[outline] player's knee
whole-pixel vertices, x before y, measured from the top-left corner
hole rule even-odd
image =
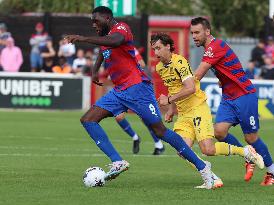
[[[214,127],[214,136],[219,140],[223,140],[226,136],[227,135],[227,131],[222,129],[218,127]]]
[[[118,122],[122,121],[125,117],[124,118],[124,114],[119,114],[121,115],[117,115],[115,118],[116,121]]]
[[[163,137],[166,131],[166,127],[162,124],[164,123],[156,123],[158,124],[151,125],[151,128],[156,136],[159,137]]]
[[[252,144],[257,141],[258,137],[258,134],[256,133],[252,133],[250,134],[245,134],[245,139],[248,144]]]

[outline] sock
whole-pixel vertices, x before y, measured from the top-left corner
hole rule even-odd
[[[122,159],[109,140],[106,134],[102,128],[98,123],[94,122],[83,122],[82,124],[90,136],[95,142],[98,147],[110,158],[112,162],[119,161],[123,160]]]
[[[178,134],[174,132],[169,129],[168,128],[165,132],[163,137],[161,137],[161,139],[168,143],[174,148],[176,149],[179,154],[180,155],[181,155],[186,159],[192,163],[194,164],[198,171],[199,171],[205,168],[206,164],[198,157]]]
[[[274,176],[274,164],[273,164],[268,167],[267,168],[267,172],[273,174]]]
[[[132,138],[134,141],[139,139],[138,135],[136,133]]]
[[[159,142],[155,142],[155,148],[162,149],[163,148],[163,144],[161,140],[157,141]]]
[[[216,152],[215,155],[239,155],[243,157],[244,157],[244,149],[243,147],[239,147],[225,143],[226,142],[216,142],[215,144],[215,148]]]
[[[243,146],[238,140],[236,137],[229,133],[228,134],[223,140],[219,140],[222,142],[226,142],[226,143],[240,147],[244,147]]]
[[[258,153],[262,156],[266,167],[268,167],[272,165],[273,163],[271,156],[265,143],[259,138],[255,142],[251,144],[255,149],[257,153]]]
[[[131,126],[128,121],[124,118],[123,120],[119,121],[117,121],[120,126],[129,136],[134,137],[135,133],[136,134],[133,130]]]

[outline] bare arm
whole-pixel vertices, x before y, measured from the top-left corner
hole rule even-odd
[[[165,115],[165,122],[168,122],[169,123],[173,121],[173,116],[176,114],[177,108],[175,103],[171,103],[168,107],[168,110]]]
[[[197,79],[198,80],[200,81],[204,76],[207,72],[212,66],[211,64],[205,62],[201,62],[197,69],[196,68],[195,75]]]
[[[174,95],[169,97],[169,103],[175,102],[181,100],[182,100],[188,97],[194,93],[195,93],[196,89],[195,88],[195,84],[194,77],[190,77],[188,78],[182,82],[183,86],[183,87],[178,93]]]
[[[99,81],[98,72],[104,59],[102,52],[100,51],[97,58],[95,63],[91,70],[91,74],[92,82],[100,86],[104,85],[103,84],[103,83]]]
[[[91,70],[91,75],[96,74],[97,74],[99,70],[104,59],[102,52],[100,51],[97,58],[95,63],[92,69]]]
[[[68,35],[64,38],[68,43],[83,42],[94,44],[102,46],[117,47],[124,43],[125,39],[123,35],[119,33],[113,33],[113,34],[105,36],[94,36],[88,37],[76,35]]]

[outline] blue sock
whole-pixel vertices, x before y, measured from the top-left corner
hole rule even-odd
[[[155,143],[159,142],[160,140],[155,134],[152,129],[148,127],[150,133]]]
[[[236,137],[229,133],[228,134],[223,140],[219,140],[222,142],[226,142],[226,143],[240,147],[244,147],[243,146],[238,140]]]
[[[128,135],[132,137],[136,134],[133,130],[131,126],[128,121],[124,118],[123,120],[119,121],[117,121],[120,126]]]
[[[174,148],[176,149],[178,153],[190,162],[194,164],[198,170],[199,171],[205,168],[206,165],[205,164],[189,147],[182,138],[178,134],[174,132],[169,129],[167,129],[163,137],[161,137],[161,139],[168,143]]]
[[[265,143],[259,138],[255,142],[251,144],[255,149],[257,153],[258,153],[262,156],[266,167],[269,167],[273,162],[271,156]]]
[[[83,122],[82,124],[90,136],[95,142],[98,147],[110,158],[112,162],[119,161],[123,160],[122,159],[109,140],[106,134],[102,128],[98,123],[94,122]]]

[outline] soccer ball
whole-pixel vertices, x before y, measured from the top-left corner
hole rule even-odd
[[[98,167],[89,167],[85,172],[83,176],[83,181],[85,186],[88,187],[101,187],[105,185],[105,178],[106,174],[104,170],[102,168]]]

